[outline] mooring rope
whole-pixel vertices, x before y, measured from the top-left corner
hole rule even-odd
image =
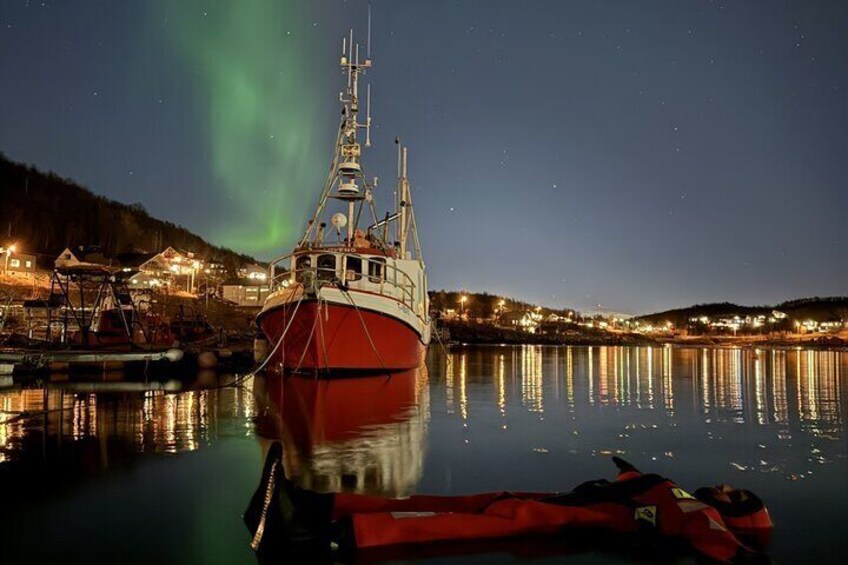
[[[256,376],[257,373],[265,368],[279,348],[288,332],[295,318],[295,316],[306,294],[302,293],[296,304],[291,316],[280,337],[277,341],[274,347],[257,367],[243,375],[239,375],[230,383],[213,388],[224,388],[232,386],[240,386],[241,383],[248,378]]]
[[[316,312],[316,315],[306,343],[303,348],[303,350],[297,365],[293,372],[297,372],[299,371],[306,354],[308,348],[311,344],[312,339],[314,336],[315,330],[320,319],[320,293],[318,296],[318,312]]]

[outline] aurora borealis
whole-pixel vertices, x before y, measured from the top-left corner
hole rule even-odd
[[[317,104],[316,91],[325,81],[309,69],[317,52],[323,54],[304,9],[282,2],[220,3],[210,10],[200,1],[171,2],[163,0],[155,5],[151,26],[163,21],[186,69],[194,71],[199,98],[196,118],[207,133],[209,165],[220,197],[226,199],[226,214],[210,236],[226,246],[262,256],[281,251],[282,243],[291,240],[303,223],[303,208],[315,199],[311,188],[323,181],[327,159],[316,141],[325,138],[330,131],[330,116]]]
[[[373,146],[363,158],[368,175],[381,177],[374,197],[383,204],[390,200],[395,168],[393,138],[399,135],[410,148],[410,175],[431,288],[483,290],[547,305],[608,312],[640,313],[703,302],[777,303],[798,297],[844,295],[848,264],[845,259],[848,159],[846,4],[829,0],[725,3],[695,0],[524,3],[496,0],[397,2],[375,0],[373,39]],[[343,80],[338,65],[341,38],[352,27],[364,37],[367,0],[275,1],[33,2],[10,0],[0,6],[0,150],[10,157],[79,181],[96,193],[127,203],[140,202],[156,217],[181,224],[209,240],[266,260],[289,250],[310,213],[326,173],[340,108],[337,97]]]

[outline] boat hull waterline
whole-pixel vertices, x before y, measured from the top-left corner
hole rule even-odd
[[[269,348],[274,349],[288,325],[288,331],[269,361],[274,364],[281,364],[285,369],[307,372],[357,371],[361,372],[409,370],[419,366],[423,358],[425,347],[420,335],[402,320],[381,312],[346,304],[310,299],[304,299],[300,303],[290,302],[278,305],[263,312],[259,319],[259,325],[269,341]]]

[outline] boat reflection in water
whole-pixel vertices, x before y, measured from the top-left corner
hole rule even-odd
[[[286,474],[307,488],[322,491],[366,493],[397,497],[412,494],[422,475],[429,410],[429,385],[426,367],[387,375],[332,379],[317,379],[295,375],[270,374],[256,383],[257,401],[261,403],[264,397],[267,403],[257,424],[257,432],[265,453],[272,440],[279,439],[284,444]],[[264,385],[265,395],[259,390]]]

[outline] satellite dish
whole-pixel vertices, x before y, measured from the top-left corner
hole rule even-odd
[[[346,215],[340,212],[334,214],[331,218],[331,224],[339,231],[347,225],[348,220]]]

